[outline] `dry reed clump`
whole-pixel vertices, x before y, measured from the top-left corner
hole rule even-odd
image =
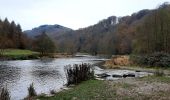
[[[129,56],[123,55],[118,55],[114,56],[109,60],[106,61],[104,65],[106,68],[115,68],[123,66],[127,66],[131,64],[131,62],[129,58]]]
[[[67,87],[68,86],[72,84],[77,84],[81,82],[87,80],[95,78],[94,77],[94,71],[92,70],[92,66],[89,64],[79,64],[81,65],[76,64],[72,66],[69,65],[64,67],[68,68],[66,70],[67,83]]]

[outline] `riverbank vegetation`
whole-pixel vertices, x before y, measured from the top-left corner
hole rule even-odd
[[[0,100],[10,100],[10,95],[8,90],[6,89],[8,88],[2,88],[0,92]]]
[[[30,83],[30,86],[28,88],[28,96],[23,100],[32,100],[36,95],[37,97],[37,94],[34,88],[33,82],[31,85]]]
[[[161,52],[155,52],[157,53],[153,53],[146,55],[131,55],[130,59],[133,63],[135,65],[143,66],[154,67],[169,68],[170,68],[170,54]]]
[[[94,71],[92,69],[92,65],[88,64],[78,64],[80,65],[76,64],[72,66],[69,66],[71,65],[65,66],[66,70],[67,84],[67,86],[74,84],[75,85],[82,82],[83,81],[89,80],[90,79],[94,79]]]
[[[105,61],[104,68],[116,68],[128,66],[130,67],[130,66],[132,67],[137,66],[143,68],[164,68],[162,69],[170,68],[170,55],[167,53],[159,52],[155,52],[157,53],[146,54],[148,55],[144,54],[146,55],[133,55],[135,54],[129,55],[118,55],[112,56],[110,60]]]

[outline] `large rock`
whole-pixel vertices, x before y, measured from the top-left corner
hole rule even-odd
[[[103,74],[95,74],[99,77],[97,78],[105,78],[111,76],[105,73],[101,73]]]
[[[117,78],[122,78],[124,76],[115,74],[113,75],[112,76],[112,77]]]
[[[127,73],[129,74],[123,74],[123,78],[130,77],[135,77],[135,74],[131,73]]]

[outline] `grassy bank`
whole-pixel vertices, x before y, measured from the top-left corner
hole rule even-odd
[[[166,100],[170,99],[170,94],[169,96],[170,88],[170,77],[164,77],[166,76],[161,77],[157,76],[149,76],[147,77],[139,78],[123,79],[115,81],[108,81],[92,80],[86,81],[76,86],[72,89],[62,91],[50,97],[40,96],[39,95],[38,99],[43,100],[159,100]]]
[[[38,57],[39,53],[29,50],[14,49],[6,49],[5,51],[4,49],[3,57],[1,57],[2,59],[17,60],[33,59],[39,58]]]
[[[42,96],[38,97],[40,100],[73,100],[71,99],[80,100],[87,100],[91,99],[93,100],[97,99],[112,98],[114,95],[110,95],[106,92],[109,87],[105,83],[104,81],[94,80],[88,80],[90,81],[85,81],[81,83],[82,84],[76,86],[72,89],[62,91],[56,94],[55,96],[49,97]],[[114,94],[114,90],[113,93]]]

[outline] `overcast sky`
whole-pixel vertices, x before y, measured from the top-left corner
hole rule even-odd
[[[31,29],[40,25],[47,24],[57,24],[65,26],[70,28],[75,29],[86,27],[94,24],[101,20],[113,15],[117,16],[121,16],[130,15],[133,13],[143,9],[151,9],[155,8],[159,5],[168,0],[0,0],[0,18],[3,19],[6,17],[11,21],[14,20],[15,22],[20,24],[23,30],[26,30]]]

